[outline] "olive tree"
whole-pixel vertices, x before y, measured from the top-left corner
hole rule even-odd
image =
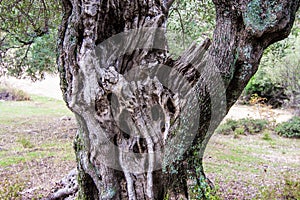
[[[168,56],[167,32],[166,27],[169,10],[175,0],[146,0],[142,1],[122,0],[62,0],[64,14],[59,32],[58,51],[58,62],[62,89],[67,106],[73,111],[77,119],[79,127],[74,146],[78,163],[79,199],[189,199],[191,189],[197,192],[197,198],[205,198],[205,191],[210,183],[205,176],[202,166],[203,153],[208,142],[215,129],[239,96],[249,80],[257,70],[263,52],[269,45],[287,37],[292,27],[299,4],[299,0],[280,0],[276,1],[266,0],[213,0],[216,13],[216,24],[212,40],[207,39],[200,45],[194,43],[175,60]]]

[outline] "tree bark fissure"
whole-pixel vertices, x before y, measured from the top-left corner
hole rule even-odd
[[[205,148],[213,132],[236,100],[251,77],[256,71],[264,49],[271,44],[286,37],[289,33],[293,23],[295,13],[299,6],[299,0],[291,2],[285,1],[280,2],[252,0],[230,1],[214,0],[216,7],[216,25],[213,41],[207,40],[201,45],[194,44],[177,60],[167,57],[167,41],[165,35],[167,12],[173,1],[107,0],[103,1],[93,0],[62,0],[65,12],[60,30],[58,46],[59,55],[58,62],[64,99],[77,118],[80,127],[74,144],[77,157],[79,176],[79,195],[81,199],[128,199],[132,200],[149,199],[189,199],[189,182],[199,186],[203,198],[205,198],[203,183],[211,184],[205,178],[202,166],[202,159]],[[268,16],[261,17],[266,12]]]

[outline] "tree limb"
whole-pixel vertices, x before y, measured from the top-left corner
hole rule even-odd
[[[68,197],[72,195],[75,196],[78,190],[77,176],[77,172],[78,173],[76,168],[75,168],[71,170],[68,175],[61,180],[58,185],[59,189],[56,188],[56,191],[50,194],[46,199],[49,200],[56,200]]]
[[[168,11],[172,5],[175,1],[176,0],[167,0],[166,5]]]

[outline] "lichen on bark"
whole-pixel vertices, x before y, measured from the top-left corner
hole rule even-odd
[[[278,13],[282,11],[283,9],[283,5],[279,2],[271,1],[253,0],[248,3],[244,16],[244,19],[245,25],[252,29],[253,32],[262,31],[277,24],[277,20],[281,20],[277,18]]]

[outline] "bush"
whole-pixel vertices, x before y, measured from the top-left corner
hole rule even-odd
[[[227,123],[222,124],[216,129],[216,133],[220,133],[225,135],[229,135],[233,133],[238,126],[238,121],[230,119],[229,119],[225,122]]]
[[[300,117],[294,117],[289,120],[289,121],[281,123],[276,126],[275,131],[278,135],[289,138],[300,138]]]
[[[273,82],[268,76],[271,76],[267,74],[262,72],[260,72],[251,78],[244,91],[242,98],[247,102],[251,101],[251,97],[255,96],[259,97],[264,101],[259,103],[267,103],[265,104],[270,105],[274,108],[277,108],[282,106],[284,103],[284,101],[288,100],[288,96],[285,94],[285,90],[282,86],[278,84]]]
[[[14,88],[5,83],[1,83],[2,86],[0,88],[0,100],[15,101],[28,101],[30,100],[30,96],[28,94],[21,90],[17,89]]]
[[[235,136],[242,135],[254,134],[259,133],[265,129],[268,124],[268,120],[254,119],[245,118],[245,119],[234,120],[230,119],[228,120],[223,124],[222,124],[217,128],[216,133],[227,135],[234,134]]]

